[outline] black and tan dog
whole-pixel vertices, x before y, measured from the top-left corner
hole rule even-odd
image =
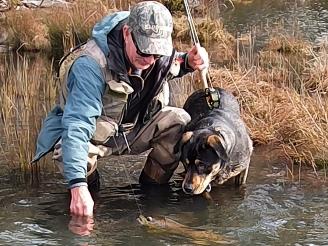
[[[195,91],[186,101],[184,108],[191,116],[191,120],[183,137],[179,146],[181,149],[181,160],[185,167],[186,171],[182,187],[185,193],[192,194],[199,194],[205,191],[210,191],[211,187],[211,182],[215,180],[217,184],[222,184],[234,176],[236,184],[240,185],[245,183],[247,177],[251,154],[253,149],[251,140],[248,134],[245,124],[240,116],[239,104],[234,96],[223,89],[214,88],[219,97],[219,106],[213,109],[209,109],[207,93],[203,90]]]

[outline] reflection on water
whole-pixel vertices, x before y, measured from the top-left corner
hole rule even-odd
[[[197,244],[197,240],[181,235],[169,235],[165,233],[155,233],[147,230],[135,221],[140,212],[146,216],[166,216],[178,222],[195,229],[207,230],[219,235],[236,240],[236,244],[249,245],[259,244],[272,245],[289,245],[304,244],[321,245],[328,241],[328,213],[326,206],[328,199],[328,189],[317,180],[311,178],[311,171],[302,170],[301,183],[297,177],[294,181],[286,176],[285,164],[269,151],[258,150],[253,158],[248,183],[245,188],[240,189],[227,185],[214,188],[211,193],[211,199],[200,196],[189,196],[184,194],[180,188],[181,180],[176,176],[169,186],[151,187],[145,188],[136,183],[144,157],[128,157],[112,158],[100,164],[103,184],[101,192],[94,197],[96,202],[95,209],[94,226],[91,222],[92,231],[89,236],[83,237],[76,235],[68,229],[69,225],[75,225],[75,230],[85,230],[75,221],[70,220],[68,213],[68,205],[69,196],[62,183],[55,184],[62,181],[58,173],[52,177],[43,177],[39,186],[34,188],[24,185],[14,188],[7,183],[5,178],[1,179],[0,202],[2,209],[0,213],[0,244],[27,245],[183,245]],[[205,245],[216,245],[210,241]]]
[[[255,0],[250,4],[246,4],[241,1],[239,3],[235,3],[235,9],[224,11],[221,16],[226,27],[233,32],[244,33],[255,29],[257,37],[265,36],[268,32],[270,33],[275,27],[283,25],[284,28],[279,31],[285,31],[286,34],[293,34],[299,30],[301,35],[311,41],[317,43],[326,38],[328,31],[328,1],[324,0],[294,0],[290,1],[274,0]]]

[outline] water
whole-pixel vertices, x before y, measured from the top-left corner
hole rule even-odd
[[[100,165],[102,181],[102,189],[95,197],[95,210],[94,221],[85,222],[69,216],[69,195],[60,174],[49,169],[41,171],[39,183],[24,182],[29,176],[25,177],[18,173],[0,170],[0,245],[192,245],[199,243],[196,239],[181,235],[174,235],[163,232],[148,231],[135,220],[141,213],[147,216],[165,216],[194,229],[203,229],[235,240],[237,245],[328,245],[328,186],[315,176],[312,170],[301,169],[299,178],[297,166],[293,170],[294,178],[286,168],[286,161],[278,157],[276,153],[266,149],[257,149],[252,160],[248,182],[244,190],[228,185],[213,188],[210,199],[200,196],[188,196],[181,191],[181,180],[176,174],[169,186],[145,189],[138,184],[138,178],[145,156],[112,158],[103,161]],[[247,5],[237,4],[235,11],[226,11],[221,15],[227,28],[233,32],[244,33],[255,27],[259,30],[276,27],[283,18],[287,30],[294,30],[295,22],[306,38],[316,43],[325,38],[328,28],[328,2],[315,0],[311,1],[280,1],[256,0]],[[208,241],[205,245],[217,245],[213,242]],[[2,161],[0,165],[10,166]],[[78,234],[90,234],[85,237]],[[125,167],[129,175],[127,177]]]
[[[1,209],[0,214],[0,245],[186,245],[197,244],[197,240],[183,235],[174,235],[163,232],[148,231],[135,220],[140,212],[147,216],[166,216],[174,220],[197,230],[203,229],[236,241],[235,245],[328,245],[328,212],[326,206],[328,199],[328,187],[314,177],[311,170],[301,170],[301,179],[287,177],[286,163],[270,150],[258,149],[253,157],[247,186],[243,189],[228,185],[213,188],[211,194],[212,200],[207,199],[203,196],[186,196],[181,189],[181,180],[176,176],[169,186],[145,189],[137,184],[137,180],[144,157],[113,157],[101,163],[102,189],[95,198],[95,213],[94,222],[88,226],[81,226],[81,221],[69,218],[68,205],[69,196],[58,173],[41,175],[41,180],[38,186],[34,186],[8,182],[8,178],[3,176],[1,181],[0,198]],[[217,245],[213,242],[208,241],[204,245]],[[76,233],[88,234],[88,236],[81,236]],[[126,175],[125,167],[129,175],[129,179]],[[295,169],[294,174],[299,172]]]
[[[304,38],[314,43],[319,43],[327,38],[328,30],[328,1],[324,0],[297,0],[287,1],[277,0],[273,1],[269,0],[254,0],[251,4],[239,3],[235,3],[235,7],[234,11],[229,8],[221,13],[220,15],[226,27],[230,32],[235,33],[239,36],[239,34],[248,32],[251,30],[256,30],[256,36],[260,39],[277,28],[282,27],[278,32],[284,32],[284,34],[295,34],[300,35]]]

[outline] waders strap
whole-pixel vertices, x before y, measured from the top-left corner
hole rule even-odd
[[[123,123],[125,124],[120,124],[118,127],[118,133],[128,133],[132,131],[135,125],[135,123]]]
[[[218,90],[214,88],[206,88],[205,90],[206,100],[207,98],[207,103],[210,109],[218,108],[220,105],[220,95]]]
[[[69,52],[68,52],[60,59],[58,68],[59,68],[57,72],[57,77],[60,78],[60,67],[61,67],[63,63],[69,55],[70,55],[75,51],[80,48],[87,43],[87,41],[85,42],[81,42],[83,43],[79,44],[72,48],[70,48]]]

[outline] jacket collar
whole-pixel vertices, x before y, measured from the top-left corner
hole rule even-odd
[[[109,50],[109,52],[107,58],[107,62],[109,70],[113,71],[118,77],[119,80],[123,80],[125,82],[129,83],[128,72],[128,70],[130,66],[128,59],[126,57],[124,46],[124,42],[122,28],[124,24],[126,24],[127,20],[125,19],[118,24],[107,36],[107,42]]]

